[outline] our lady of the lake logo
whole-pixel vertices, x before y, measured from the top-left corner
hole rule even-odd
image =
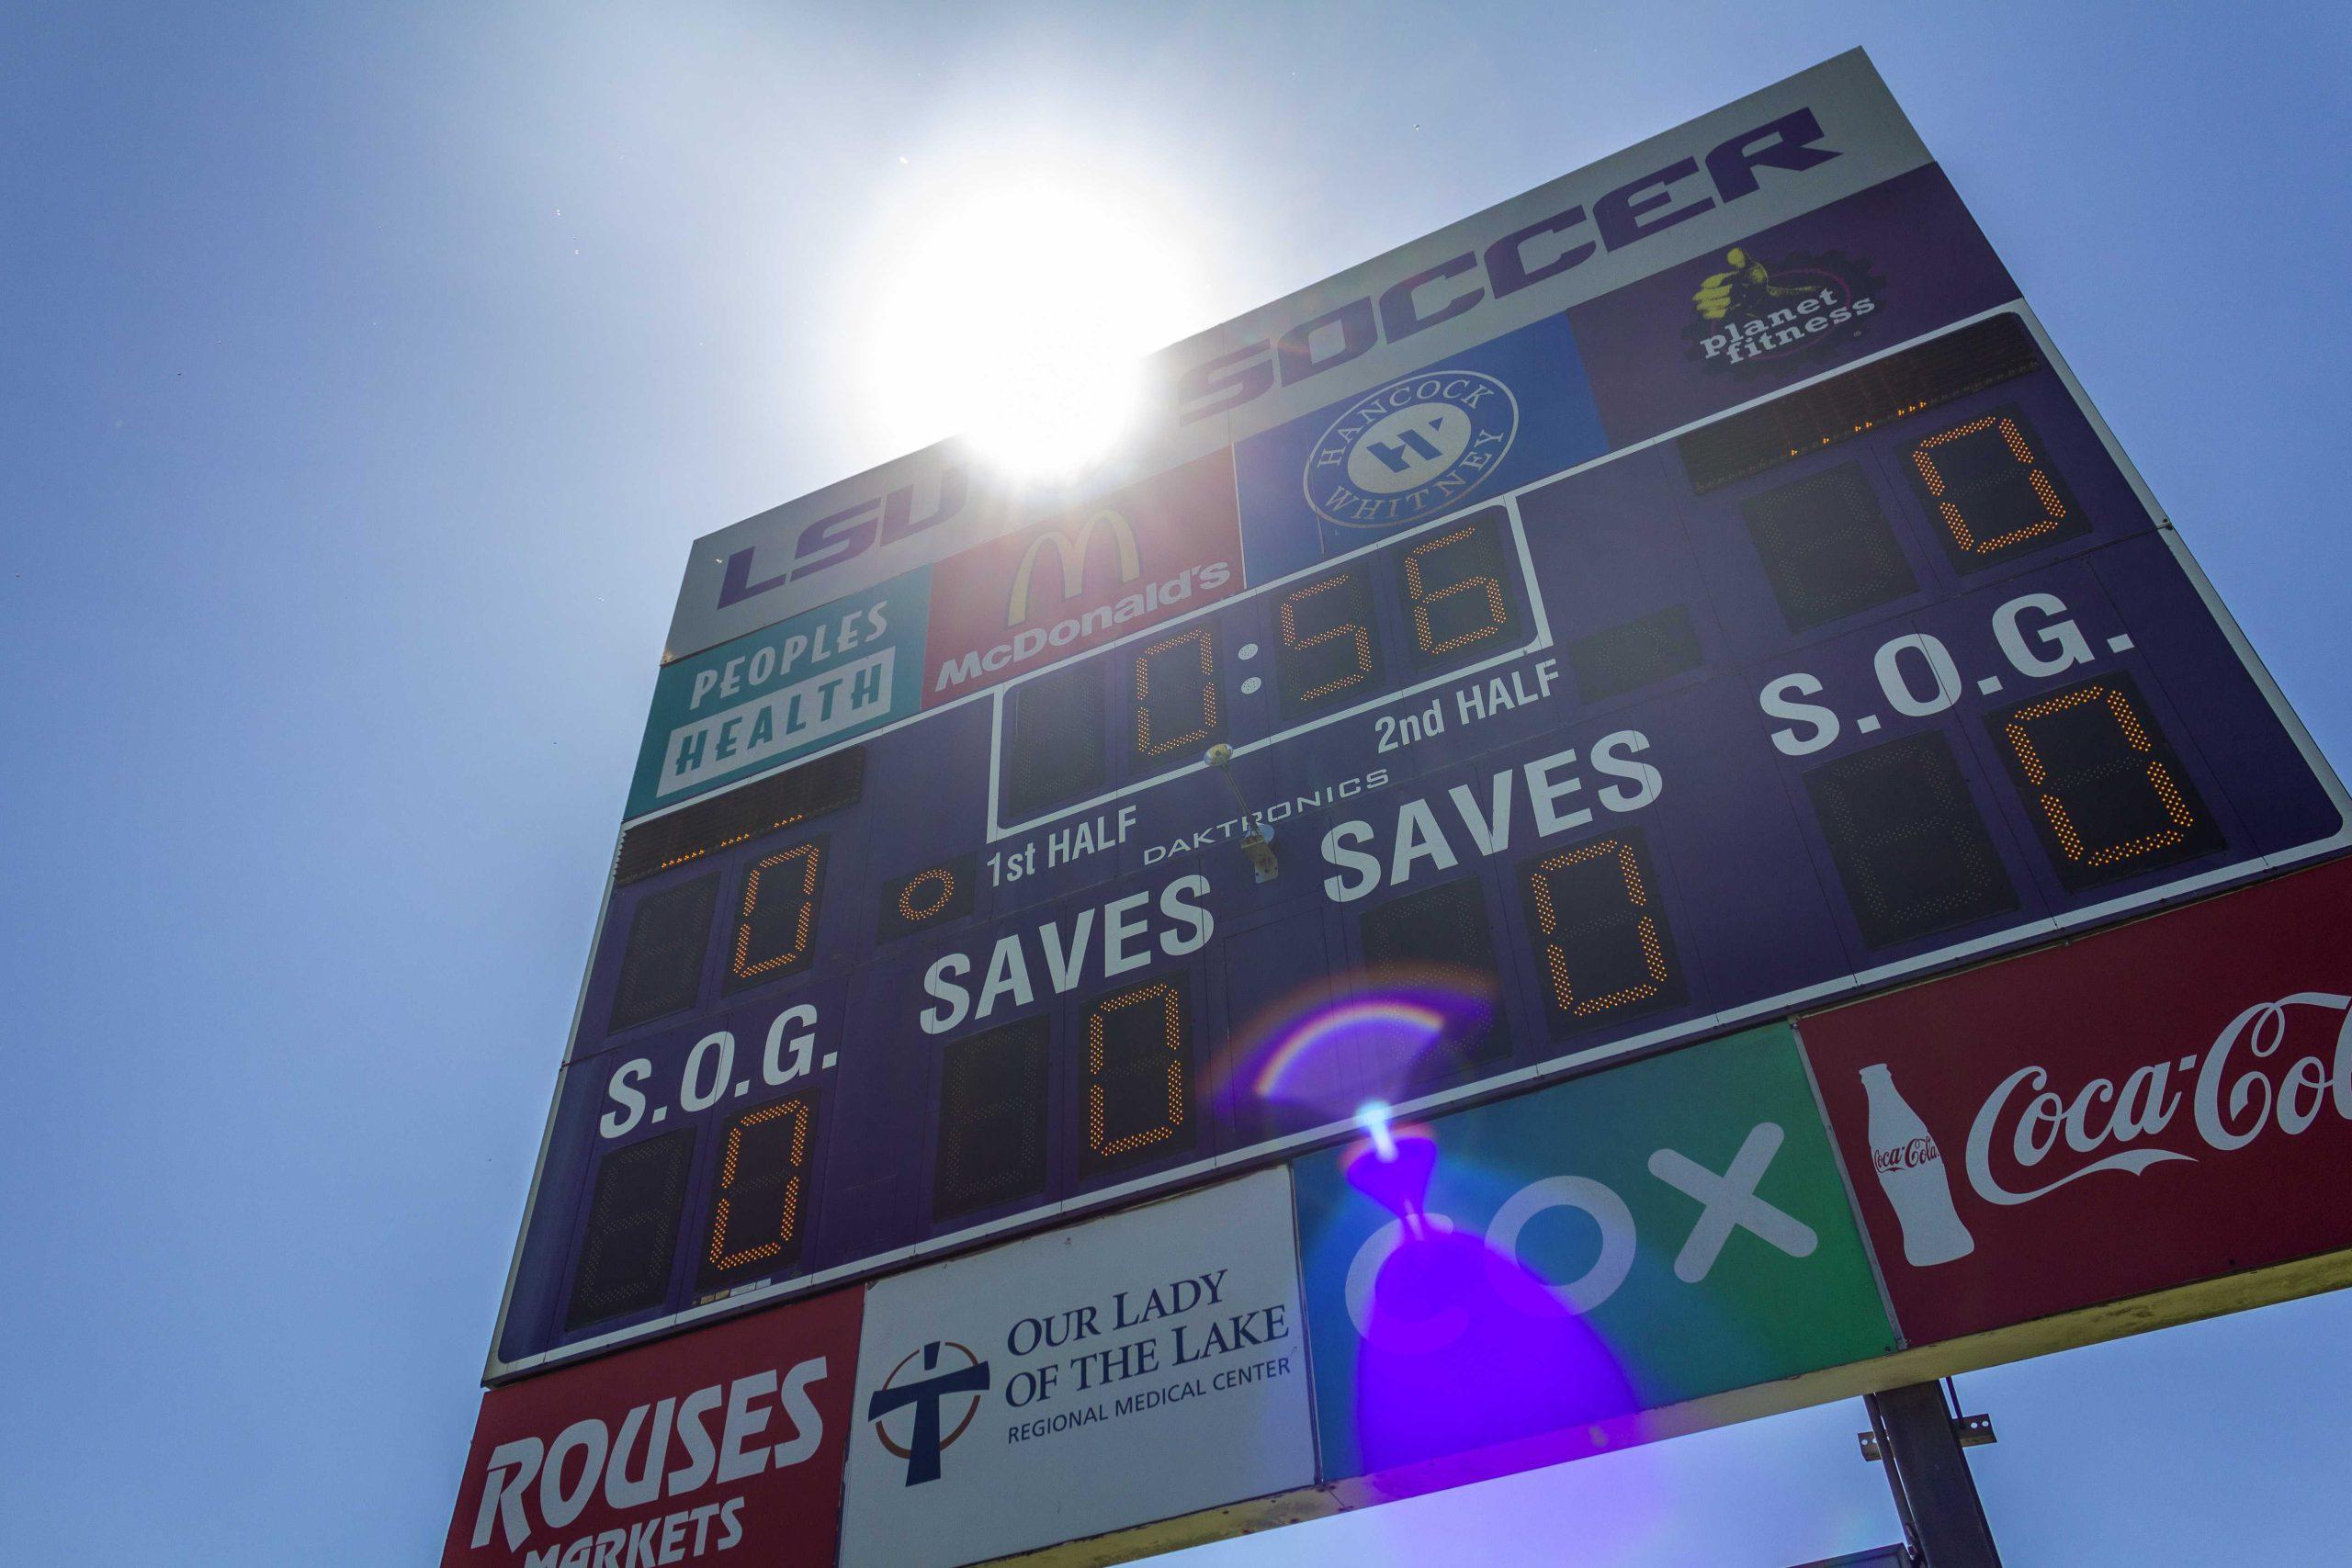
[[[1710,372],[1742,379],[1816,361],[1866,333],[1865,321],[1877,308],[1885,281],[1871,273],[1871,263],[1835,251],[1815,255],[1791,255],[1770,264],[1735,246],[1703,279],[1691,299],[1697,319],[1684,327],[1688,356]]]
[[[1340,415],[1315,446],[1305,468],[1304,490],[1309,504],[1318,516],[1338,526],[1384,531],[1438,514],[1468,498],[1497,468],[1509,450],[1520,420],[1515,397],[1502,382],[1486,375],[1462,370],[1433,370],[1399,379],[1360,399]]]

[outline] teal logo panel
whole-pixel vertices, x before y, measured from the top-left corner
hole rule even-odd
[[[1779,1023],[1419,1125],[1400,1124],[1354,1148],[1320,1152],[1295,1162],[1324,1478],[1337,1479],[1526,1439],[1561,1440],[1503,1469],[1623,1440],[1638,1412],[1891,1353],[1896,1346],[1790,1029]]]
[[[927,567],[662,668],[625,814],[629,818],[694,796],[919,711],[931,582]]]

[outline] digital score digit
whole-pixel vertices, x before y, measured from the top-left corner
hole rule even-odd
[[[779,1100],[732,1117],[723,1127],[715,1200],[696,1282],[698,1295],[756,1273],[771,1273],[796,1261],[802,1235],[815,1112],[813,1097],[803,1095]]]
[[[1143,1160],[1191,1149],[1196,1142],[1196,1122],[1191,1111],[1191,1016],[1181,976],[1151,980],[1099,997],[1082,1014],[1085,1138],[1082,1161],[1088,1175],[1117,1170]]]
[[[2063,479],[2042,454],[2025,412],[2013,405],[2000,408],[1925,437],[1908,448],[1911,477],[1942,526],[1940,539],[1957,566],[1966,573],[2086,531],[2086,520],[2066,494]]]
[[[730,992],[796,972],[808,962],[813,950],[816,918],[824,874],[826,840],[820,836],[764,854],[752,863],[745,878],[729,954],[726,987]]]
[[[1489,506],[1439,528],[1420,530],[1342,569],[1251,596],[1246,632],[1222,629],[1237,624],[1230,613],[1210,615],[1015,682],[998,695],[999,821],[1017,825],[1085,809],[1093,802],[1195,762],[1220,741],[1240,749],[1281,740],[1287,732],[1425,685],[1453,671],[1507,659],[1533,641],[1527,586],[1509,510]],[[1274,702],[1265,720],[1237,726],[1232,693],[1255,691],[1261,680],[1238,672],[1236,649],[1261,656],[1260,615],[1272,654]]]
[[[1787,629],[1799,634],[1913,595],[1919,586],[1860,464],[1849,462],[1767,491],[1743,503],[1742,511]]]
[[[1670,931],[1654,891],[1656,878],[1641,833],[1632,829],[1562,849],[1523,863],[1520,870],[1546,1008],[1555,1038],[1565,1038],[1602,1020],[1615,1020],[1678,1006],[1686,998]]]
[[[1376,646],[1372,595],[1366,573],[1352,569],[1319,579],[1283,594],[1276,604],[1280,711],[1283,722],[1343,706],[1382,689],[1382,664]]]
[[[1499,509],[1491,509],[1445,527],[1405,549],[1400,558],[1402,583],[1411,628],[1414,662],[1421,671],[1441,668],[1493,647],[1508,647],[1516,641],[1522,615],[1505,534],[1506,516]]]
[[[1987,717],[1986,723],[2002,746],[2014,783],[2031,804],[2030,819],[2058,874],[2072,891],[2203,856],[2223,846],[2214,818],[2154,723],[2130,676],[2116,674],[2083,682]]]
[[[1490,1004],[1499,989],[1500,970],[1485,892],[1476,877],[1461,877],[1394,897],[1362,916],[1358,931],[1365,974],[1376,987],[1396,981],[1431,983],[1461,996],[1488,999],[1486,1016],[1450,1021],[1442,1034],[1419,1054],[1408,1082],[1453,1077],[1508,1058],[1512,1042],[1504,1011]]]
[[[701,875],[639,903],[629,928],[617,986],[608,1020],[608,1030],[616,1034],[692,1008],[696,999],[718,887],[716,874]]]
[[[1221,733],[1216,660],[1213,629],[1204,624],[1152,642],[1132,657],[1135,750],[1139,759],[1186,759],[1205,749]]]
[[[1100,663],[1082,663],[1018,685],[1010,696],[1004,751],[1008,761],[1005,806],[1007,815],[1016,819],[1035,815],[1047,807],[1094,795],[1108,784],[1104,671]]]

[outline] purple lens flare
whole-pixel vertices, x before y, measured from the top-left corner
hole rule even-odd
[[[1484,1031],[1497,1008],[1493,978],[1453,966],[1423,967],[1386,967],[1367,976],[1365,985],[1342,998],[1274,1006],[1241,1032],[1228,1074],[1233,1091],[1245,1099],[1310,1112],[1322,1121],[1351,1120],[1363,1104],[1408,1099],[1407,1087],[1428,1075],[1430,1054]]]
[[[1609,1426],[1637,1414],[1641,1403],[1617,1359],[1578,1310],[1574,1289],[1545,1279],[1486,1237],[1462,1228],[1429,1205],[1440,1150],[1430,1127],[1394,1122],[1385,1103],[1372,1101],[1359,1112],[1368,1136],[1341,1155],[1349,1185],[1395,1216],[1361,1245],[1346,1276],[1346,1304],[1358,1332],[1356,1414],[1362,1454],[1374,1472],[1445,1458],[1444,1473],[1401,1480],[1404,1490],[1420,1490],[1526,1467],[1528,1439],[1562,1438],[1560,1457],[1611,1446]]]

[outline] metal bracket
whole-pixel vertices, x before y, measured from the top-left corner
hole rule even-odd
[[[1962,1449],[1992,1445],[1998,1440],[1989,1414],[1981,1414],[1954,1416],[1951,1424],[1955,1439]],[[1861,1457],[1865,1462],[1882,1462],[1883,1455],[1876,1432],[1867,1430],[1856,1433]]]
[[[1263,884],[1278,878],[1281,868],[1272,846],[1273,831],[1271,826],[1251,822],[1252,812],[1235,783],[1230,770],[1232,752],[1229,745],[1220,743],[1209,749],[1205,761],[1219,773],[1246,827],[1239,844],[1250,863],[1256,883]]]
[[[2001,1562],[1963,1450],[1995,1440],[1990,1418],[1962,1411],[1954,1383],[1948,1379],[1879,1391],[1863,1396],[1871,1430],[1858,1435],[1864,1460],[1881,1462],[1903,1529],[1909,1560],[1939,1568],[2000,1568]]]
[[[1262,833],[1253,826],[1245,834],[1241,840],[1241,846],[1250,863],[1255,882],[1261,884],[1274,880],[1280,874],[1280,866],[1271,842],[1271,835]]]

